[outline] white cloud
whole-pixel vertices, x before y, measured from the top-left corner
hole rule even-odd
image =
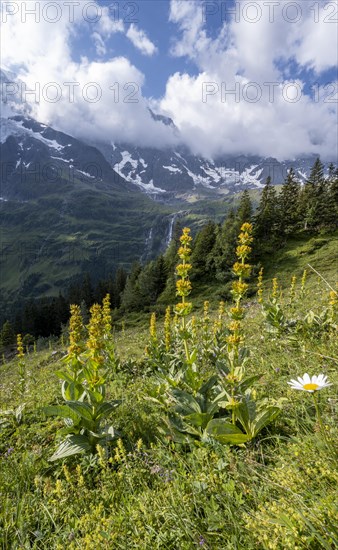
[[[98,22],[98,28],[102,36],[108,37],[115,33],[119,32],[123,33],[125,30],[123,20],[110,17],[109,12],[109,7],[105,6],[101,8],[100,18]]]
[[[168,146],[177,142],[173,129],[153,120],[148,110],[148,103],[141,93],[144,82],[144,75],[125,57],[115,57],[105,61],[95,62],[83,57],[78,62],[72,59],[72,40],[80,30],[92,30],[88,35],[94,42],[98,53],[105,53],[106,48],[105,39],[115,32],[122,32],[123,28],[118,21],[109,22],[107,10],[103,9],[101,19],[94,25],[90,25],[84,20],[81,5],[78,10],[74,10],[74,20],[70,21],[68,12],[63,12],[62,17],[57,23],[50,23],[43,18],[38,22],[31,16],[23,24],[20,12],[8,18],[1,30],[1,62],[19,75],[29,90],[35,90],[35,95],[22,93],[22,98],[30,103],[32,110],[30,115],[38,120],[76,137],[93,140],[130,142],[136,144]]]
[[[312,93],[305,89],[305,83],[286,75],[281,68],[297,64],[305,70],[310,67],[318,74],[337,65],[338,38],[335,26],[324,22],[326,2],[321,1],[317,15],[306,3],[293,3],[281,0],[271,12],[267,4],[242,0],[236,2],[237,14],[231,17],[219,8],[219,32],[217,37],[211,37],[207,34],[205,3],[191,0],[171,0],[169,20],[178,26],[179,35],[175,37],[171,50],[174,56],[185,56],[194,61],[199,71],[198,76],[177,73],[169,78],[165,94],[159,104],[160,108],[173,118],[181,133],[183,141],[189,145],[194,152],[212,157],[227,153],[253,153],[281,159],[303,154],[318,153],[325,158],[335,159],[337,152],[337,103],[327,101],[328,95]],[[222,3],[227,10],[230,4]],[[215,8],[216,4],[211,2],[210,6]]]
[[[106,54],[107,53],[107,49],[106,48],[105,43],[101,36],[98,32],[94,32],[92,35],[92,37],[95,43],[96,53],[100,56],[102,56]]]
[[[140,50],[144,55],[150,56],[154,55],[157,51],[156,47],[147,36],[143,30],[137,28],[137,25],[131,24],[126,34],[126,35],[136,48]]]
[[[335,25],[324,20],[330,15],[324,0],[320,0],[317,13],[311,9],[316,3],[292,3],[282,0],[275,7],[272,20],[267,4],[242,0],[238,1],[239,18],[219,18],[219,34],[209,35],[203,12],[206,3],[196,0],[171,0],[169,20],[178,27],[171,45],[171,55],[189,58],[197,67],[197,76],[177,72],[169,77],[164,97],[151,102],[153,110],[171,116],[181,133],[181,138],[194,152],[212,157],[228,153],[253,153],[281,158],[319,152],[324,159],[337,157],[337,94],[328,95],[334,88],[309,91],[300,77],[294,84],[293,75],[297,78],[297,68],[313,70],[319,82],[323,82],[324,71],[336,66],[337,38]],[[21,77],[32,90],[40,86],[39,103],[34,103],[33,96],[28,96],[35,118],[77,137],[101,140],[130,142],[139,145],[163,147],[178,143],[172,128],[153,120],[148,111],[149,101],[141,94],[145,76],[124,56],[107,59],[110,37],[117,33],[125,34],[144,55],[152,55],[158,50],[144,32],[133,24],[126,29],[123,21],[111,15],[108,7],[101,7],[99,20],[91,24],[83,17],[83,4],[74,10],[73,21],[69,16],[69,11],[63,9],[60,21],[52,23],[42,17],[38,23],[30,15],[23,24],[21,13],[9,16],[1,29],[1,62]],[[105,61],[74,60],[72,56],[72,39],[81,31],[85,31],[94,44],[98,56],[105,55]],[[48,82],[60,86],[61,96],[55,104],[42,95],[42,90],[48,90]],[[255,14],[245,9],[251,3],[266,7],[255,24],[250,20]],[[292,4],[301,6],[301,16],[298,22],[290,23],[295,13],[285,7]],[[30,8],[38,2],[26,0],[25,5]],[[75,83],[72,99],[68,83]],[[92,12],[86,14],[95,20],[94,2]],[[95,93],[99,94],[98,101],[92,101]],[[259,99],[253,101],[255,92]]]

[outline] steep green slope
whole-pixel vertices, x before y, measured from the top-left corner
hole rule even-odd
[[[106,398],[122,401],[110,419],[118,436],[106,454],[102,447],[98,455],[70,457],[64,461],[48,462],[57,446],[56,433],[63,425],[59,418],[52,420],[43,414],[42,406],[63,403],[57,371],[65,368],[64,349],[54,348],[25,356],[26,366],[20,370],[17,359],[1,366],[0,419],[0,485],[4,504],[0,511],[0,545],[4,548],[21,547],[87,549],[95,547],[117,550],[159,548],[188,550],[199,547],[228,550],[241,549],[292,550],[299,548],[332,550],[338,543],[336,516],[337,457],[335,445],[337,437],[337,380],[338,348],[334,326],[323,330],[314,327],[305,332],[279,336],[269,331],[256,298],[252,297],[245,305],[244,338],[251,355],[245,365],[246,375],[260,378],[255,383],[255,399],[280,403],[280,415],[251,441],[243,446],[222,444],[214,440],[197,441],[182,446],[163,434],[167,410],[157,401],[166,382],[163,364],[156,370],[156,362],[162,358],[172,370],[177,364],[186,366],[175,354],[146,356],[142,349],[149,340],[148,331],[128,327],[124,333],[115,333],[114,342],[120,361],[109,369]],[[334,270],[337,240],[336,236],[320,246],[315,238],[307,242],[294,242],[273,257],[280,267],[272,271],[272,262],[266,265],[268,275],[288,284],[290,276],[310,263],[334,286],[337,274]],[[199,337],[195,339],[197,368],[190,380],[191,387],[215,373],[221,341],[214,343],[212,322],[201,323]],[[328,287],[317,275],[310,273],[305,292],[301,293],[298,279],[291,315],[301,317],[311,309],[318,314],[328,306]],[[320,391],[315,402],[311,393],[291,389],[287,382],[306,373],[311,375],[325,374],[331,384]],[[290,296],[285,289],[281,302],[290,313]],[[178,390],[183,380],[177,377],[172,385]],[[199,414],[195,410],[185,418],[190,422]],[[210,287],[203,296],[208,300],[215,289]],[[158,340],[162,339],[162,323],[158,322]],[[221,382],[227,385],[226,376],[221,369]],[[187,407],[187,401],[182,401],[182,411]],[[186,377],[185,390],[190,387]]]

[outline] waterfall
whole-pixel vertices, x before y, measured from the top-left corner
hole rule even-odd
[[[167,249],[172,239],[173,233],[174,224],[176,219],[178,215],[176,212],[175,214],[171,215],[169,219],[169,226],[168,233],[166,239],[165,245],[165,249]]]
[[[153,228],[152,226],[147,237],[145,241],[145,246],[143,254],[141,258],[141,260],[142,262],[147,260],[152,251],[153,233]]]

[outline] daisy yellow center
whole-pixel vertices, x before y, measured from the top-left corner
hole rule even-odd
[[[307,383],[309,384],[304,384],[303,387],[304,389],[309,391],[310,390],[317,390],[319,387],[319,385],[314,383]]]

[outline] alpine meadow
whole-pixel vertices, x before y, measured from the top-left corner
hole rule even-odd
[[[151,0],[79,2],[18,0],[1,2],[0,11],[0,550],[333,550],[338,548],[338,337],[338,221],[337,0],[257,2],[249,0]]]

